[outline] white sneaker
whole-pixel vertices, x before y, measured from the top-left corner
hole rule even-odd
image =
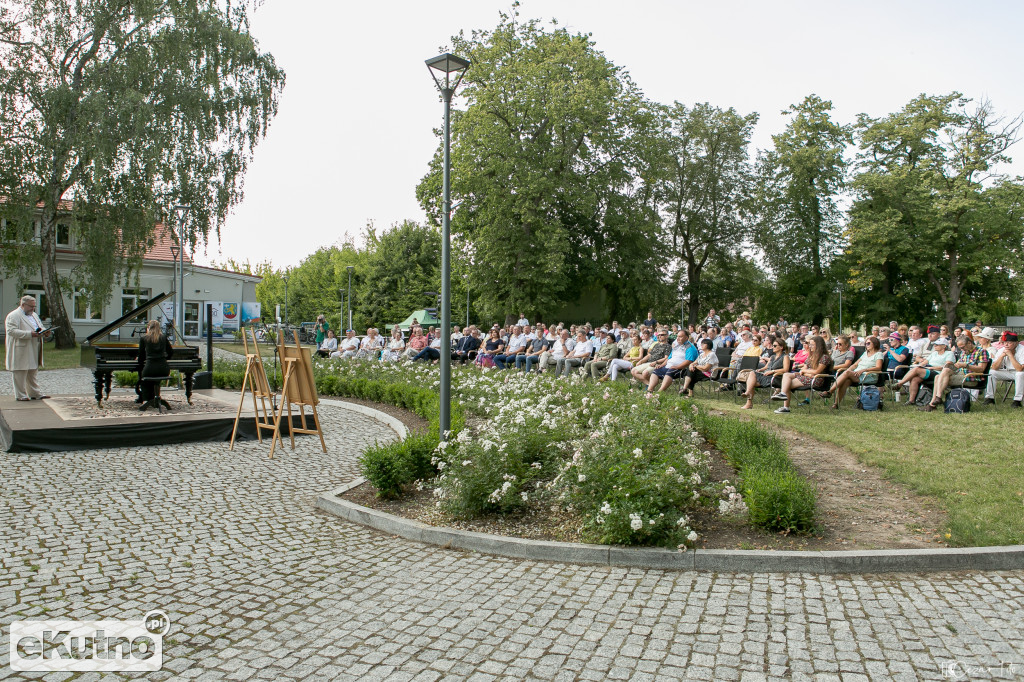
[[[775,413],[780,414],[786,414],[790,413],[790,408],[785,406],[782,406],[774,411]]]

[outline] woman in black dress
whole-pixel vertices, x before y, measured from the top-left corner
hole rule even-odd
[[[168,361],[173,353],[173,348],[167,336],[161,332],[159,320],[152,320],[148,323],[146,332],[139,342],[139,356],[144,362],[140,377],[161,377],[168,376],[170,372]],[[141,393],[143,401],[143,408],[145,408],[153,398],[154,388],[153,382],[142,382]]]

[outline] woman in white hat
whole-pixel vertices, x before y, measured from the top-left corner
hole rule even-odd
[[[901,381],[897,383],[896,388],[899,389],[910,382],[908,404],[912,405],[916,400],[921,383],[927,379],[936,377],[947,365],[952,366],[956,359],[955,354],[951,351],[949,339],[945,337],[940,337],[933,342],[933,349],[924,362],[910,369]]]

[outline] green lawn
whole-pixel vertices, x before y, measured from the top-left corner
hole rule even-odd
[[[54,350],[54,342],[44,343],[44,365],[43,370],[63,369],[80,367],[81,349],[77,346],[71,349],[58,351]],[[5,344],[0,343],[0,353],[6,354],[6,349]]]
[[[975,405],[971,413],[963,415],[945,414],[941,411],[925,413],[901,403],[898,408],[887,400],[884,411],[870,413],[854,409],[855,395],[848,397],[844,409],[835,414],[824,409],[819,400],[809,413],[807,407],[794,407],[791,414],[777,415],[772,411],[779,403],[755,405],[754,410],[746,411],[729,399],[708,399],[697,395],[703,405],[732,414],[750,415],[770,424],[778,424],[845,448],[856,454],[862,462],[882,468],[890,478],[921,494],[935,498],[948,513],[950,542],[959,546],[1024,544],[1024,449],[1021,431],[1024,426],[1024,411],[1010,408],[1010,402],[998,403],[994,408]]]

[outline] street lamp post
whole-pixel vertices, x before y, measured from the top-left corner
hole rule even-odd
[[[450,219],[451,209],[450,186],[450,109],[452,96],[470,65],[469,61],[451,54],[446,53],[425,61],[428,69],[443,98],[444,106],[443,151],[442,253],[441,302],[441,325],[443,338],[448,338],[451,332],[450,289]],[[440,358],[440,408],[439,423],[441,438],[446,440],[451,427],[450,411],[451,355],[442,342],[442,350]],[[443,81],[438,78],[443,75]]]
[[[183,258],[185,239],[185,223],[190,207],[189,205],[175,205],[173,211],[179,232],[179,290],[178,303],[175,318],[176,316],[177,333],[184,339],[184,287],[183,283],[184,275],[184,262]]]
[[[843,332],[842,313],[842,304],[843,286],[841,282],[837,288],[839,296],[839,332],[840,336]]]
[[[354,266],[347,266],[348,276],[348,325],[347,329],[353,329],[352,323],[351,284],[352,274],[354,270]]]
[[[288,314],[288,281],[289,277],[287,271],[283,278],[285,286],[286,299],[285,304],[285,321],[284,319],[285,328],[287,329],[289,321]]]
[[[345,311],[345,300],[346,300],[344,288],[340,288],[339,291],[341,303],[341,307],[339,315],[339,326],[338,333],[342,333],[341,327],[344,327]]]

